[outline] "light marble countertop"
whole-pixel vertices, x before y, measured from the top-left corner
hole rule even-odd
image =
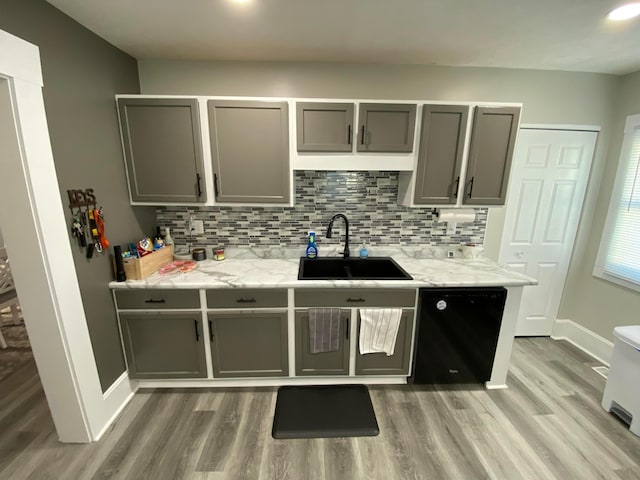
[[[188,288],[192,289],[211,288],[367,288],[375,287],[396,288],[449,287],[500,286],[521,286],[538,284],[536,280],[516,272],[506,270],[493,261],[485,258],[472,259],[446,258],[446,248],[431,247],[423,248],[390,247],[386,248],[377,247],[370,252],[371,256],[390,256],[408,273],[412,276],[414,280],[298,280],[299,257],[304,253],[301,249],[278,248],[266,250],[259,250],[247,248],[228,249],[224,261],[205,260],[198,263],[198,267],[191,272],[165,275],[155,273],[143,280],[128,280],[124,282],[112,282],[108,285],[113,289],[132,288]],[[336,251],[327,251],[324,256],[338,256]]]

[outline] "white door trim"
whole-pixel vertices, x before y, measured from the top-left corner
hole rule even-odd
[[[132,392],[119,392],[122,401],[102,393],[90,339],[66,226],[50,142],[42,93],[42,77],[38,47],[0,30],[0,137],[4,140],[0,168],[2,178],[7,179],[0,190],[0,221],[7,250],[11,258],[13,273],[36,363],[59,439],[64,442],[85,443],[96,439]]]

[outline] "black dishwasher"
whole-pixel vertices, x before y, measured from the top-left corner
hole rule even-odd
[[[507,292],[503,287],[488,287],[486,288],[428,288],[420,290],[420,299],[417,332],[414,354],[414,367],[409,383],[424,384],[483,383],[490,379]]]

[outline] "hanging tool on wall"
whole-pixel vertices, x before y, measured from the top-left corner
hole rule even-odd
[[[71,229],[73,237],[76,239],[80,247],[86,247],[87,245],[85,234],[84,219],[84,214],[80,212],[74,214],[72,218],[72,225]]]
[[[102,207],[97,208],[97,202],[96,197],[92,188],[80,189],[67,190],[69,198],[69,207],[71,211],[71,233],[78,243],[79,247],[83,248],[86,247],[86,258],[89,259],[93,257],[95,251],[102,252],[108,248],[109,242],[105,234],[104,216]]]
[[[99,242],[103,250],[107,250],[109,246],[109,242],[105,235],[104,216],[102,206],[100,208],[94,211],[94,216],[96,224],[98,231]]]
[[[87,254],[87,258],[91,258],[93,255],[93,249],[98,252],[102,252],[103,248],[102,244],[100,242],[100,233],[96,219],[100,216],[96,214],[98,211],[90,208],[87,212],[87,216],[90,235],[93,247],[90,254],[88,248]]]
[[[95,249],[96,243],[93,239],[93,231],[91,223],[91,219],[89,217],[89,211],[87,211],[82,214],[85,215],[85,227],[86,235],[88,239],[86,255],[86,259],[92,259]],[[95,227],[95,222],[93,226]]]

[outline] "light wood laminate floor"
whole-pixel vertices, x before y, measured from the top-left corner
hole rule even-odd
[[[384,386],[369,388],[381,431],[379,437],[297,440],[273,440],[270,435],[276,397],[275,388],[187,390],[146,390],[138,393],[99,443],[80,445],[60,444],[57,439],[34,366],[31,362],[0,383],[0,479],[195,479],[199,480],[260,479],[488,479],[606,479],[627,480],[640,478],[640,439],[629,432],[625,425],[601,409],[600,402],[605,380],[590,368],[598,363],[566,342],[543,339],[516,339],[507,390],[457,388],[439,389],[422,386]]]

